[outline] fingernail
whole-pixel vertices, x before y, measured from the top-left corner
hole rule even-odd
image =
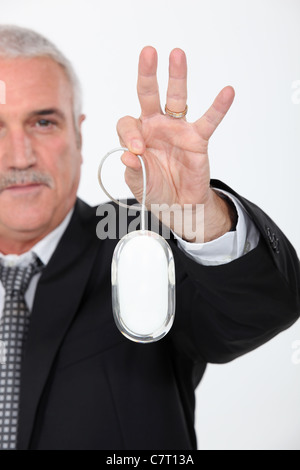
[[[143,150],[143,143],[141,141],[135,140],[133,142],[132,140],[131,146],[132,150],[136,153],[137,153]]]

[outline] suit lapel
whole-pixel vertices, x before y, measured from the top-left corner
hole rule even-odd
[[[19,420],[19,442],[18,449],[23,450],[28,449],[39,402],[51,370],[55,358],[60,346],[77,310],[92,268],[95,257],[95,251],[99,242],[95,235],[95,212],[81,201],[77,201],[73,217],[54,254],[44,271],[39,283],[36,293],[31,319],[30,329],[23,361],[22,370],[21,406]]]

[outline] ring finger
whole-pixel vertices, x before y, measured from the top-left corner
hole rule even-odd
[[[170,53],[169,66],[169,81],[167,93],[167,100],[166,105],[169,111],[176,113],[180,113],[185,111],[187,100],[187,62],[185,53],[180,49],[175,49]]]

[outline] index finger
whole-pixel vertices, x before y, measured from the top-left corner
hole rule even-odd
[[[143,49],[140,55],[138,73],[138,79],[137,88],[138,96],[141,107],[142,117],[149,117],[157,113],[162,113],[160,102],[159,90],[157,78],[157,65],[158,61],[157,52],[153,47],[148,46]]]

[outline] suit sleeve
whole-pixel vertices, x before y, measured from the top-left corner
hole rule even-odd
[[[285,236],[272,220],[258,207],[240,196],[222,182],[214,180],[213,185],[230,192],[240,200],[261,233],[259,245],[247,254],[227,264],[218,266],[202,266],[189,258],[172,242],[177,274],[176,317],[171,335],[176,345],[195,361],[218,363],[228,362],[260,346],[291,325],[299,318],[300,306],[300,266],[298,257],[293,247]]]

